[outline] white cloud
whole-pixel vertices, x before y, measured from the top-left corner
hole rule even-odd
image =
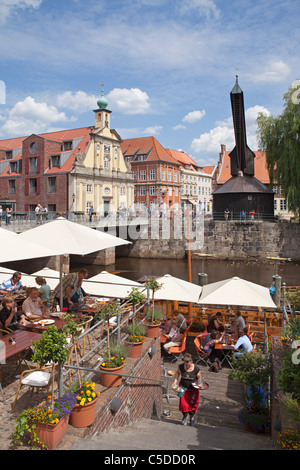
[[[261,71],[261,72],[251,76],[254,82],[279,82],[284,80],[290,75],[291,71],[290,67],[285,63],[281,60],[277,60],[275,61],[270,61]]]
[[[116,88],[110,91],[106,97],[109,103],[109,107],[122,112],[125,114],[144,114],[148,112],[150,107],[149,102],[149,98],[147,93],[137,88],[125,89]]]
[[[199,138],[194,138],[191,144],[191,149],[195,152],[204,155],[209,155],[209,154],[217,156],[220,150],[221,143],[222,144],[226,145],[227,150],[232,150],[235,145],[232,117],[225,120],[216,122],[216,126],[208,132],[201,134]],[[257,150],[257,143],[256,134],[257,128],[256,123],[257,115],[261,112],[267,115],[271,114],[264,106],[256,105],[248,109],[245,112],[247,142],[249,146],[253,151]]]
[[[183,124],[180,124],[173,126],[173,130],[176,130],[174,131],[181,129],[186,129],[186,126],[182,125]]]
[[[42,2],[42,0],[1,0],[0,3],[0,24],[4,24],[7,19],[13,10],[15,10],[19,8],[25,9],[26,8],[39,8]]]
[[[89,95],[85,92],[80,90],[74,93],[70,91],[67,91],[57,96],[56,101],[57,106],[81,112],[89,111],[97,107],[97,101],[100,96],[98,98],[94,95]]]
[[[205,110],[201,110],[203,111],[196,110],[189,113],[181,120],[184,122],[193,123],[201,119],[204,117],[206,113]]]
[[[31,96],[27,96],[23,101],[17,102],[13,108],[9,111],[7,119],[5,123],[0,130],[1,135],[20,136],[35,133],[40,133],[49,131],[53,123],[61,122],[69,120],[64,112],[58,111],[56,107],[43,102],[38,103]]]
[[[163,127],[158,125],[154,126],[151,126],[146,128],[143,132],[144,134],[151,135],[158,135]]]

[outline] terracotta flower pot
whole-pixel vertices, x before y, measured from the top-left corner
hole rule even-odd
[[[122,384],[122,376],[112,375],[114,374],[108,374],[102,373],[101,376],[101,385],[102,385],[106,387],[114,387],[118,386]],[[101,366],[100,365],[100,370],[105,372],[115,372],[120,373],[124,366],[124,362],[121,366],[114,368],[108,368]]]
[[[42,442],[48,450],[55,450],[56,448],[63,439],[67,430],[69,419],[69,415],[65,415],[57,424],[52,424],[36,423],[36,429],[35,431],[37,435],[40,442],[33,442],[38,447],[42,447]],[[31,438],[33,441],[33,433],[29,433],[31,434]]]
[[[135,358],[141,356],[143,344],[143,342],[127,342],[127,343],[129,347],[129,352],[128,357]]]
[[[85,405],[81,406],[80,404],[76,404],[75,408],[72,412],[70,416],[69,423],[74,427],[80,428],[89,426],[94,422],[95,418],[96,405],[98,397],[97,397],[89,403],[88,401]]]
[[[161,323],[155,325],[149,324],[147,326],[146,336],[149,338],[157,338],[159,336],[160,330],[160,325]]]

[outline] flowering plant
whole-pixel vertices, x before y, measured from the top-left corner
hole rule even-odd
[[[115,368],[121,366],[125,361],[126,356],[127,357],[128,353],[128,349],[125,344],[119,343],[121,344],[115,344],[113,343],[110,348],[111,355],[109,355],[108,349],[104,355],[103,361],[101,364],[102,367],[107,368]]]
[[[128,335],[127,341],[129,342],[136,343],[140,343],[144,341],[145,340],[145,336],[139,335],[130,335],[129,337]]]
[[[280,432],[278,436],[277,441],[278,444],[282,450],[300,450],[300,434],[299,429],[292,427],[292,426],[287,429],[283,431]]]
[[[82,383],[81,388],[77,395],[76,396],[77,404],[83,406],[88,403],[100,396],[100,392],[95,392],[95,383],[90,383],[86,381]]]
[[[16,422],[18,423],[13,437],[14,442],[22,444],[22,439],[26,430],[33,435],[32,436],[28,443],[41,443],[36,432],[35,433],[37,423],[50,424],[55,425],[65,416],[69,416],[75,407],[76,403],[76,394],[70,393],[71,394],[66,394],[56,400],[52,407],[51,405],[52,397],[48,395],[47,400],[36,406],[25,410],[17,417]]]

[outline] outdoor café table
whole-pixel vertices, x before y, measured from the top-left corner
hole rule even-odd
[[[42,332],[46,331],[48,327],[54,325],[59,330],[61,330],[63,326],[66,322],[60,318],[47,318],[43,316],[38,320],[32,321],[26,325],[22,325],[21,329],[28,331]],[[47,324],[39,323],[47,320],[51,320],[51,323]]]
[[[221,361],[221,365],[226,360],[231,369],[233,369],[230,359],[231,355],[230,356],[230,351],[234,351],[234,347],[231,345],[219,343],[216,343],[215,346],[215,350],[221,350],[223,357]]]
[[[16,330],[13,332],[8,334],[1,337],[0,342],[0,348],[1,346],[0,355],[0,364],[5,364],[7,359],[15,355],[19,355],[19,364],[25,359],[25,356],[21,354],[28,349],[32,344],[33,341],[37,341],[42,335],[38,333],[34,332],[27,331],[21,330]],[[6,405],[6,401],[3,392],[1,382],[0,383],[0,389],[3,400]],[[15,338],[15,343],[13,344],[10,340],[10,338]]]

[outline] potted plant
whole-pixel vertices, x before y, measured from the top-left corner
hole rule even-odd
[[[76,396],[73,392],[69,394],[65,394],[60,398],[53,402],[52,396],[48,396],[47,401],[42,402],[40,405],[25,410],[20,414],[16,420],[17,424],[13,439],[16,444],[24,444],[23,438],[28,435],[27,443],[33,448],[38,447],[49,450],[54,450],[63,439],[68,425],[70,415],[76,404]]]
[[[152,322],[153,324],[154,318],[154,307],[155,305],[154,300],[154,296],[155,292],[161,288],[163,284],[159,284],[156,280],[155,278],[150,278],[145,284],[148,289],[152,291],[152,305],[151,310],[152,316],[151,314]]]
[[[130,300],[133,306],[133,317],[132,321],[134,325],[135,321],[135,312],[136,306],[137,304],[145,302],[147,299],[145,295],[141,292],[140,292],[138,288],[134,287],[133,287],[130,292],[128,296],[128,300]]]
[[[103,360],[100,366],[100,370],[104,372],[101,375],[101,384],[106,387],[114,387],[118,386],[122,384],[122,376],[112,374],[112,372],[120,373],[124,366],[126,357],[128,356],[128,349],[126,345],[122,343],[111,343],[108,350],[108,346],[104,354]],[[105,374],[106,371],[109,374]]]
[[[41,366],[43,366],[48,363],[52,364],[52,385],[51,383],[52,391],[51,395],[53,398],[54,384],[54,369],[57,363],[61,366],[66,362],[69,356],[69,352],[67,348],[68,345],[66,337],[63,332],[59,332],[55,326],[50,325],[46,331],[44,331],[42,336],[39,340],[32,343],[32,348],[33,352],[32,361],[35,362]]]
[[[162,316],[162,311],[159,309],[155,308],[150,312],[147,313],[146,320],[147,327],[146,336],[149,338],[157,338],[159,335],[160,328]]]
[[[103,306],[100,307],[95,316],[100,319],[105,320],[107,323],[107,357],[109,363],[111,359],[110,335],[110,327],[109,320],[114,316],[118,317],[121,313],[119,304],[115,301],[108,303]]]
[[[238,358],[233,358],[232,365],[234,369],[229,372],[229,379],[238,380],[246,385],[247,389],[247,403],[238,414],[239,421],[244,425],[247,430],[251,430],[255,432],[261,432],[265,433],[269,429],[270,423],[270,415],[269,410],[265,403],[265,398],[263,388],[268,382],[271,371],[271,363],[258,351],[251,351],[250,353],[246,353]]]
[[[76,398],[77,402],[73,410],[70,415],[69,423],[73,426],[78,428],[90,426],[95,420],[95,415],[96,405],[100,392],[95,392],[95,383],[89,383],[88,381],[84,381],[80,383],[77,383]]]
[[[142,346],[145,339],[145,332],[146,332],[145,328],[141,325],[132,323],[131,325],[127,326],[126,331],[128,335],[126,342],[127,342],[129,349],[129,357],[133,358],[138,357],[141,355],[142,350]]]

